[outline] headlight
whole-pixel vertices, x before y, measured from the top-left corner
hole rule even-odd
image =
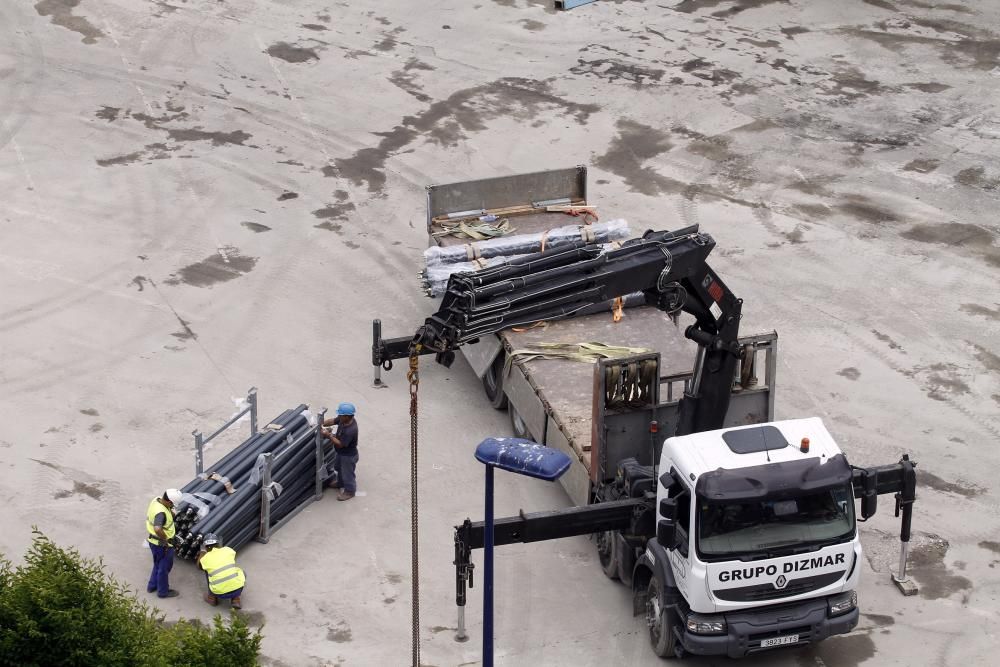
[[[829,616],[833,617],[847,613],[856,608],[857,604],[857,595],[856,591],[853,590],[834,596],[828,599]]]
[[[688,631],[694,634],[705,635],[712,635],[725,634],[727,631],[727,624],[724,618],[720,617],[704,616],[694,614],[690,614],[686,622],[686,627]]]

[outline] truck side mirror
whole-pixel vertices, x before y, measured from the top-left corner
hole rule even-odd
[[[660,518],[657,523],[657,541],[664,548],[670,550],[677,547],[676,519],[677,513],[677,507],[675,499],[665,498],[659,502],[659,510]]]
[[[867,493],[861,497],[861,514],[863,519],[866,520],[877,513],[877,495],[874,493]]]

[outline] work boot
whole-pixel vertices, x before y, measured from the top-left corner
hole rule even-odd
[[[203,599],[209,604],[213,606],[218,606],[218,600],[216,596],[210,593],[204,593]]]
[[[177,590],[173,589],[169,589],[167,593],[164,595],[157,596],[163,598],[171,598],[179,596],[179,592]]]
[[[240,597],[236,597],[231,600],[231,606],[233,609],[240,610],[241,608],[241,601]]]
[[[340,483],[336,481],[331,481],[333,482],[327,482],[326,484],[327,488],[336,489],[341,489],[343,488],[341,484]]]
[[[341,489],[337,496],[337,501],[344,501],[349,500],[355,497],[355,494],[347,491],[343,489]]]

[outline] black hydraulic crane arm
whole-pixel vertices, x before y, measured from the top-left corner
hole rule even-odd
[[[503,330],[539,321],[563,319],[583,314],[612,299],[641,291],[647,302],[669,313],[682,310],[694,316],[695,321],[684,334],[700,346],[689,392],[681,402],[677,435],[721,428],[729,403],[732,381],[739,353],[738,340],[742,301],[734,296],[706,263],[716,241],[693,226],[673,232],[652,230],[616,249],[606,251],[599,245],[582,242],[512,260],[495,267],[452,275],[438,311],[428,318],[412,338],[381,339],[380,323],[375,324],[371,363],[389,370],[392,360],[419,354],[435,353],[439,362],[449,366],[458,347]]]

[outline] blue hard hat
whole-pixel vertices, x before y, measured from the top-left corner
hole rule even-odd
[[[337,411],[337,415],[345,416],[351,416],[355,415],[356,409],[354,404],[347,402],[343,402],[338,405]]]

